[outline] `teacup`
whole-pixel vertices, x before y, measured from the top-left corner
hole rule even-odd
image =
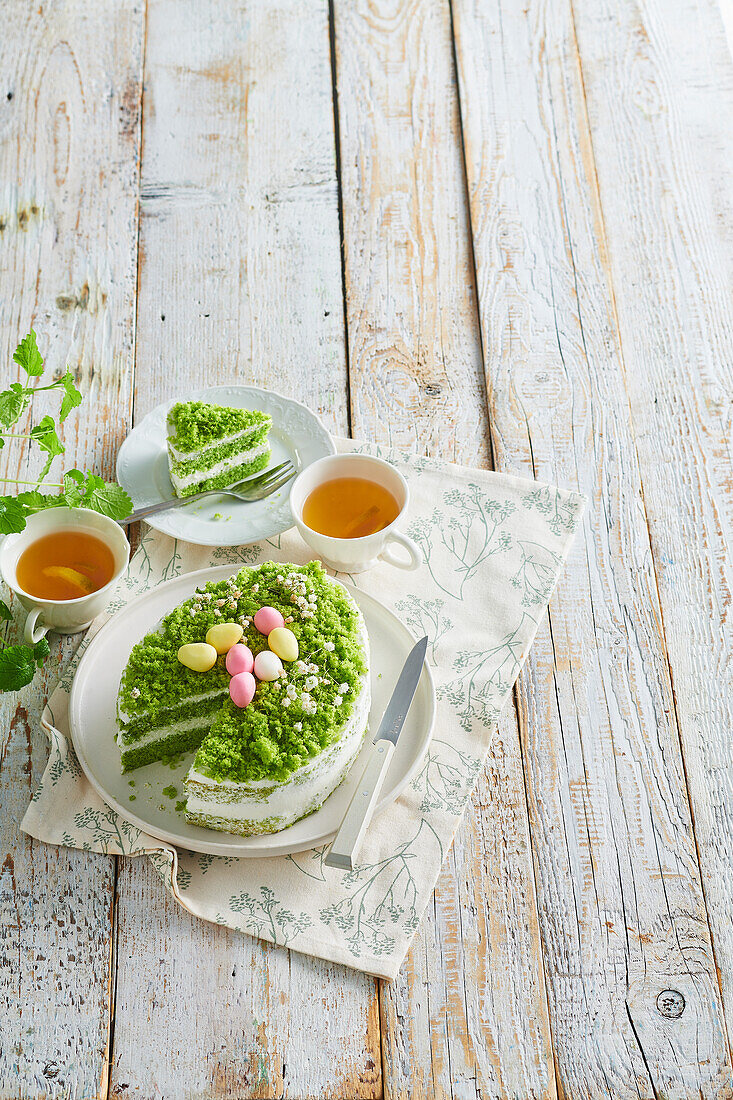
[[[25,640],[27,644],[35,644],[50,630],[63,634],[72,634],[84,630],[105,607],[114,586],[127,570],[130,547],[122,528],[110,518],[91,510],[59,507],[38,512],[30,516],[23,531],[6,537],[0,547],[0,571],[5,582],[29,612],[25,627]],[[21,588],[17,579],[17,566],[20,556],[27,547],[38,539],[53,532],[72,530],[84,531],[102,540],[110,549],[114,557],[114,572],[109,582],[101,588],[82,597],[66,600],[50,600],[31,595]]]
[[[414,541],[396,529],[405,516],[409,502],[409,489],[404,477],[390,464],[378,458],[356,454],[343,454],[324,457],[307,466],[296,478],[290,494],[290,503],[296,526],[303,539],[322,559],[326,565],[339,572],[358,573],[370,569],[380,560],[405,570],[416,570],[423,562],[422,552]],[[388,490],[397,501],[399,512],[395,519],[383,529],[364,536],[352,538],[339,538],[323,534],[309,527],[303,520],[303,507],[310,493],[320,484],[341,477],[362,478],[374,482]],[[407,557],[395,554],[391,545],[400,545],[407,553]]]

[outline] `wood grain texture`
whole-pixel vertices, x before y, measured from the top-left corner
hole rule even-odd
[[[327,4],[320,2],[218,2],[150,0],[148,19],[141,189],[141,260],[138,321],[136,419],[162,400],[215,382],[253,382],[287,393],[319,410],[330,429],[346,431],[346,365]],[[376,983],[366,975],[266,946],[234,932],[195,921],[170,898],[147,860],[127,861],[121,869],[118,894],[118,966],[111,1096],[120,1097],[180,1096],[194,1098],[382,1096]]]
[[[486,408],[470,252],[448,6],[436,1],[336,3],[335,28],[353,435],[484,467],[488,462]],[[513,715],[503,718],[493,754],[398,980],[380,989],[385,1098],[544,1096],[554,1094],[552,1061],[545,1005],[517,727]]]
[[[572,1097],[730,1097],[733,1084],[680,751],[672,689],[619,344],[571,11],[565,0],[544,0],[521,10],[503,1],[493,6],[460,0],[454,6],[468,180],[493,440],[498,466],[578,489],[591,500],[583,537],[577,542],[522,675],[518,692],[554,1049],[561,1095]],[[665,1015],[661,994],[670,989],[682,994],[686,1005],[680,1017]],[[616,103],[621,89],[606,87]]]
[[[18,340],[33,324],[49,367],[58,377],[68,362],[86,399],[68,419],[63,438],[72,464],[111,476],[116,451],[130,424],[136,266],[137,187],[143,15],[140,3],[103,1],[92,6],[69,0],[44,8],[12,0],[3,7],[3,35],[0,44],[0,299],[3,321],[0,331],[0,374],[4,384],[17,377],[11,354]],[[46,696],[79,638],[52,642],[52,653],[36,682],[18,695],[2,696],[0,738],[0,1097],[15,1099],[40,1096],[96,1097],[105,1094],[110,997],[114,866],[112,859],[38,844],[19,831],[19,823],[49,755],[39,721]],[[41,467],[37,457],[13,444],[2,451],[1,476],[32,478]],[[33,419],[58,408],[58,399],[39,395]],[[20,639],[23,612],[13,634],[7,640]]]
[[[606,5],[574,4],[609,261],[647,517],[711,928],[727,1013],[729,1037],[733,1035],[733,790],[730,747],[733,730],[733,633],[730,614],[733,585],[733,201],[733,67],[715,2],[648,2],[632,4]],[[606,28],[602,52],[597,44],[600,23]],[[616,108],[609,110],[609,89],[616,89]]]

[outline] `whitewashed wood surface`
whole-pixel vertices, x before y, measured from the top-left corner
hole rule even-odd
[[[585,522],[406,963],[392,985],[195,921],[175,904],[145,861],[117,861],[34,844],[17,827],[46,756],[39,711],[74,643],[57,644],[35,685],[0,703],[0,1100],[35,1098],[452,1098],[733,1098],[733,794],[731,661],[733,352],[731,305],[733,64],[716,0],[286,0],[60,0],[42,5],[5,0],[0,53],[0,380],[13,380],[12,348],[32,323],[54,369],[70,364],[87,398],[64,432],[69,459],[109,475],[128,427],[163,399],[208,382],[251,381],[307,400],[332,430],[576,487],[591,500]],[[2,477],[32,474],[25,450],[3,450]]]

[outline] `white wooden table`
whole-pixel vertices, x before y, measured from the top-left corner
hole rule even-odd
[[[32,843],[17,826],[46,760],[39,711],[74,643],[56,644],[43,676],[19,696],[4,696],[0,747],[0,1098],[232,1098],[664,1098],[733,1096],[733,793],[731,668],[733,347],[731,318],[733,65],[717,0],[274,0],[5,0],[0,12],[0,359],[3,383],[16,376],[9,355],[32,322],[51,364],[74,369],[87,399],[66,430],[68,462],[112,475],[116,452],[130,426],[162,400],[206,383],[253,382],[308,401],[331,430],[558,483],[587,494],[591,507],[408,959],[392,986],[195,920],[170,900],[147,860],[115,860]],[[4,476],[24,477],[27,452],[4,450]]]

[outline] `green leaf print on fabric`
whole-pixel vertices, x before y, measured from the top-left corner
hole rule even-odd
[[[418,635],[427,635],[432,659],[436,659],[435,650],[440,640],[453,626],[452,620],[442,612],[446,601],[440,598],[432,600],[423,599],[413,594],[409,594],[406,599],[398,601],[395,606],[395,610],[403,617],[405,623]]]
[[[447,742],[433,738],[428,754],[420,771],[411,782],[412,789],[423,795],[418,808],[423,814],[435,810],[442,810],[454,815],[462,814],[465,804],[466,798],[482,768],[482,760],[462,752]]]
[[[286,861],[293,863],[298,870],[308,877],[318,881],[326,881],[326,877],[323,869],[325,857],[331,847],[330,842],[314,849],[295,855],[289,855],[285,857]],[[315,862],[316,866],[309,869],[301,865],[306,860],[312,863]]]
[[[124,818],[119,817],[112,808],[105,811],[86,807],[83,811],[74,815],[74,825],[81,830],[88,830],[91,835],[90,841],[82,846],[88,851],[87,843],[94,845],[97,849],[109,854],[117,853],[122,854],[134,851],[136,843],[141,835],[141,831]]]
[[[522,505],[528,509],[535,509],[547,518],[549,528],[557,536],[570,532],[575,528],[579,514],[583,511],[584,503],[583,498],[577,494],[563,494],[558,490],[545,485],[529,493],[523,498]]]
[[[247,914],[244,925],[245,929],[260,937],[271,939],[276,943],[285,946],[296,936],[311,926],[312,922],[307,913],[301,912],[297,917],[292,911],[280,906],[274,892],[269,886],[260,885],[260,898],[255,898],[246,892],[229,897],[229,906],[233,911]]]
[[[432,846],[437,866],[443,860],[443,847],[437,833],[424,817],[412,839],[399,846],[393,854],[375,863],[358,867],[342,876],[341,888],[348,893],[338,901],[320,910],[320,917],[324,924],[334,926],[346,934],[345,941],[356,958],[365,953],[378,957],[389,953],[395,948],[395,933],[411,936],[418,924],[420,915],[416,908],[418,886],[413,876],[411,864],[420,849],[422,859],[426,854]]]
[[[470,483],[465,490],[453,489],[443,492],[443,503],[447,511],[435,509],[430,518],[417,519],[408,528],[408,534],[420,545],[428,570],[436,585],[449,596],[459,600],[463,600],[465,587],[488,557],[512,549],[512,538],[508,532],[501,529],[502,525],[516,510],[516,505],[510,501],[498,502],[482,492],[478,485]],[[450,568],[451,577],[438,577],[444,570],[436,564],[439,558],[445,558]]]
[[[437,696],[446,700],[457,709],[462,728],[468,732],[473,732],[475,721],[485,726],[494,722],[498,717],[502,703],[511,687],[524,656],[521,639],[527,636],[526,618],[534,622],[525,611],[519,625],[505,636],[499,644],[485,651],[463,650],[458,652],[453,663],[455,675],[437,688]]]
[[[559,555],[537,543],[519,540],[518,544],[522,555],[520,564],[516,573],[510,580],[514,588],[523,588],[522,606],[527,607],[539,606],[544,607],[549,599],[554,585],[560,559]]]
[[[179,576],[182,570],[181,561],[181,556],[178,550],[178,540],[175,538],[172,554],[168,562],[163,566],[161,576],[161,581],[165,582]]]
[[[227,564],[249,564],[258,560],[261,555],[261,549],[259,545],[248,545],[246,546],[236,546],[232,547],[224,546],[216,548],[212,554],[212,559]]]

